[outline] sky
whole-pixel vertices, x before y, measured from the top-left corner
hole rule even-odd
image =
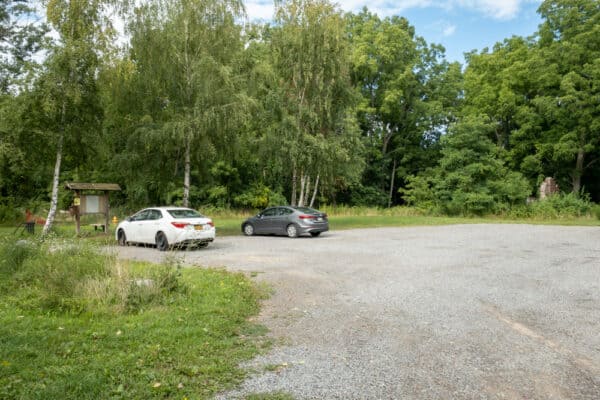
[[[372,12],[382,17],[397,15],[407,18],[410,24],[415,27],[417,35],[424,37],[427,42],[441,44],[446,48],[446,56],[448,60],[464,63],[464,53],[474,50],[480,51],[487,47],[491,49],[494,44],[512,36],[529,36],[535,33],[541,20],[536,11],[542,0],[378,0],[348,0],[336,2],[344,12],[359,12],[365,5]],[[246,10],[250,20],[271,20],[273,13],[273,0],[245,0]]]

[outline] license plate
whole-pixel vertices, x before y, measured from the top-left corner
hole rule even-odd
[[[323,218],[319,217],[315,220],[317,220],[317,222],[319,222],[323,221]]]
[[[195,225],[195,230],[202,230],[204,229],[204,225]]]

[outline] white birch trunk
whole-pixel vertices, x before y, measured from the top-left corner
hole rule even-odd
[[[298,204],[299,208],[300,207],[304,206],[304,197],[306,180],[306,176],[302,173],[301,175],[300,192]]]
[[[55,218],[58,202],[58,194],[60,173],[63,148],[64,132],[62,129],[58,140],[55,167],[54,171],[51,201],[49,212],[42,232],[42,236],[46,236],[50,231],[52,227]]]
[[[290,205],[292,206],[296,206],[296,193],[297,175],[296,168],[294,165],[293,169],[292,178],[292,189]]]
[[[311,184],[311,180],[309,175],[307,175],[306,178],[305,199],[304,197],[303,205],[307,205],[309,204],[310,188]]]
[[[183,199],[182,203],[183,207],[189,207],[190,176],[191,164],[190,156],[191,148],[190,150],[191,144],[191,140],[190,135],[188,132],[185,139],[185,154],[184,177],[184,182]]]
[[[50,207],[48,215],[42,232],[42,236],[46,236],[51,230],[56,214],[58,203],[58,195],[60,174],[62,158],[65,129],[64,129],[66,114],[66,102],[63,100],[62,109],[60,133],[58,140],[55,167],[53,178],[53,182]]]
[[[309,207],[312,208],[313,208],[317,193],[319,183],[320,175],[318,174],[316,178],[312,197],[310,203]]]
[[[395,158],[394,160],[392,174],[390,182],[390,187],[388,201],[388,208],[391,208],[393,193],[395,177],[397,162]]]

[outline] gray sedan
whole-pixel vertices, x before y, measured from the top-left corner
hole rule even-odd
[[[267,234],[286,235],[290,237],[295,237],[305,234],[309,234],[314,237],[318,237],[321,233],[329,230],[327,214],[321,212],[307,207],[279,206],[265,209],[257,215],[244,221],[241,227],[244,234],[250,236],[257,234]]]

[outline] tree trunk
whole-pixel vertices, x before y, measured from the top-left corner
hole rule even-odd
[[[320,175],[318,174],[316,178],[312,197],[310,203],[309,207],[311,208],[314,206],[314,202],[316,197],[319,183]]]
[[[57,148],[55,167],[54,172],[52,189],[51,202],[49,212],[42,232],[42,236],[47,235],[51,229],[55,218],[57,208],[58,200],[58,194],[60,173],[62,157],[63,148],[64,132],[61,131],[58,141]]]
[[[60,173],[63,149],[65,116],[66,116],[66,102],[63,102],[62,106],[61,125],[57,146],[56,158],[52,190],[50,207],[42,233],[42,236],[46,236],[51,230],[56,214],[58,202],[58,196]]]
[[[393,195],[394,185],[395,177],[397,162],[395,158],[394,157],[393,168],[390,183],[389,197],[388,200],[388,208],[391,208]]]
[[[292,189],[290,205],[292,206],[296,206],[296,193],[297,175],[296,168],[294,165],[293,169],[292,178]]]
[[[191,160],[190,161],[191,143],[191,138],[188,132],[185,139],[185,154],[184,177],[184,182],[183,201],[182,203],[183,207],[189,207],[190,178]]]
[[[306,176],[305,176],[302,171],[301,175],[300,192],[298,204],[299,208],[300,207],[304,206],[304,197],[306,180]]]
[[[576,165],[575,170],[572,177],[572,191],[577,194],[581,191],[581,178],[583,174],[585,154],[584,149],[580,148],[577,155]]]
[[[309,203],[310,190],[311,180],[309,175],[307,175],[306,178],[305,199],[304,197],[303,205],[308,205]]]

